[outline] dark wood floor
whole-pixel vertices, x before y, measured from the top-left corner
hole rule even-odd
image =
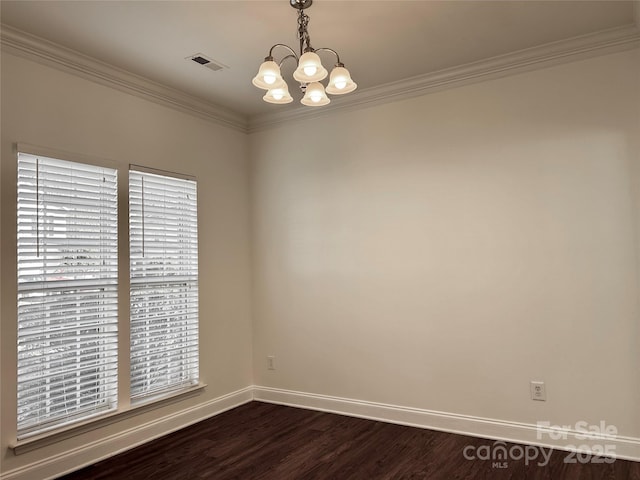
[[[494,446],[493,441],[283,406],[252,402],[215,417],[66,476],[64,480],[96,479],[159,480],[236,479],[317,480],[426,479],[446,480],[463,479],[537,479],[586,480],[611,479],[640,480],[640,463],[617,460],[612,463],[564,463],[567,453],[554,450],[548,465],[538,466],[536,461],[512,460],[496,465],[490,460],[467,460],[463,453],[466,446]],[[516,445],[507,443],[508,449]]]

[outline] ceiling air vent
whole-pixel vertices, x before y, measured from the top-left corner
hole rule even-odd
[[[229,68],[229,67],[206,56],[200,53],[189,56],[185,59],[190,60],[198,64],[210,69],[214,71],[218,71],[222,69]]]

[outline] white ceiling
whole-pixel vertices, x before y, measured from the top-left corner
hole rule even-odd
[[[272,44],[285,43],[297,49],[297,14],[287,0],[167,1],[28,1],[1,0],[0,13],[2,23],[92,57],[249,117],[299,107],[297,100],[287,106],[266,104],[260,99],[265,92],[252,86],[251,80]],[[329,47],[337,50],[361,90],[524,49],[634,23],[634,1],[412,1],[316,0],[306,12],[310,17],[309,31],[314,48]],[[196,53],[201,53],[230,68],[215,72],[184,59]],[[291,61],[283,66],[283,73],[289,81],[293,65]],[[301,96],[290,80],[291,93],[296,100]],[[323,54],[323,61],[329,66],[335,60]]]

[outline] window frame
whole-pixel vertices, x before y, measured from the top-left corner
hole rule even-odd
[[[192,387],[200,382],[199,373],[199,278],[198,252],[199,248],[197,179],[193,176],[130,164],[129,169],[128,184],[129,198],[129,275],[130,397],[132,404],[142,404],[155,401]],[[175,327],[170,323],[177,318],[167,318],[163,324],[167,337],[176,334],[176,330],[181,330],[189,336],[195,336],[195,355],[193,342],[172,342],[165,337],[163,341],[171,343],[167,350],[175,351],[177,347],[180,353],[171,355],[170,361],[164,362],[156,360],[134,362],[134,355],[149,358],[149,350],[142,347],[149,334],[150,324],[148,319],[143,326],[134,313],[134,298],[148,309],[162,309],[162,305],[149,299],[143,301],[145,286],[150,290],[156,289],[156,297],[162,289],[165,300],[182,307],[182,326]],[[157,186],[175,184],[162,193],[178,194],[183,193],[176,184],[180,184],[196,197],[190,202],[172,202],[184,207],[189,203],[194,210],[187,212],[183,207],[185,219],[191,212],[195,217],[195,226],[186,220],[181,223],[179,212],[174,210],[164,220],[172,219],[178,223],[174,230],[178,236],[182,235],[181,242],[170,242],[165,231],[155,236],[145,233],[145,182],[145,177]],[[162,265],[163,274],[156,273],[160,258],[156,256],[154,268],[146,269],[150,262],[144,262],[145,250],[153,257],[153,253],[146,249],[145,234],[164,247],[174,249],[188,240],[189,248],[179,247],[179,252],[173,257],[186,258],[191,269],[180,268],[178,273],[172,266],[169,255],[165,255]],[[141,368],[140,363],[147,363],[147,371],[161,369],[169,371],[173,368],[175,380],[172,384],[168,378],[170,374],[156,374],[155,378],[147,377],[142,379],[134,373],[135,369]],[[132,195],[132,177],[140,178],[141,185],[136,184],[136,196]],[[152,388],[153,380],[164,382],[159,388]],[[149,276],[137,276],[142,271],[148,272]],[[133,339],[134,331],[140,335]],[[147,283],[141,278],[151,278]],[[136,350],[137,342],[142,346]],[[155,209],[159,206],[156,198]],[[163,308],[162,313],[169,316]],[[146,297],[154,296],[150,292]],[[195,228],[195,239],[192,233]],[[153,226],[152,220],[148,226]],[[164,274],[168,269],[169,275]],[[134,262],[138,265],[135,269]]]
[[[118,172],[116,168],[28,152],[24,147],[16,153],[16,183],[16,376],[16,437],[24,439],[117,410],[118,384],[111,377],[118,368]],[[67,198],[79,199],[78,203],[66,203]]]
[[[116,169],[118,180],[117,190],[118,206],[118,296],[119,300],[118,317],[118,391],[117,410],[104,413],[18,440],[16,428],[14,438],[9,444],[15,455],[21,455],[75,436],[122,421],[202,393],[208,386],[199,374],[198,383],[182,390],[174,391],[160,398],[151,398],[148,402],[131,403],[129,392],[129,234],[128,203],[129,199],[128,184],[129,163],[118,161],[20,142],[15,142],[12,147],[15,169],[14,173],[17,177],[17,156],[18,152],[49,157],[103,167]],[[194,180],[196,176],[163,171],[158,169],[136,165],[137,169],[170,174],[177,178],[186,177]],[[17,184],[12,194],[13,202],[7,205],[11,210],[14,220],[13,224],[17,226]],[[15,280],[12,296],[17,300],[17,228],[13,245],[16,262],[14,268]],[[12,382],[16,394],[15,415],[17,415],[17,382]],[[17,333],[17,303],[13,310],[16,316],[15,330]],[[200,357],[200,338],[198,344],[198,357]],[[14,352],[17,361],[17,343]],[[17,362],[14,374],[17,380]],[[198,215],[198,227],[200,223],[200,215]],[[198,232],[198,246],[200,237]]]

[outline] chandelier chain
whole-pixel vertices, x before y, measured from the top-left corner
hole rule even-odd
[[[310,36],[308,32],[309,16],[305,14],[303,10],[299,10],[298,21],[298,36],[300,43],[300,52],[301,56],[305,51],[313,51],[313,48],[311,46]]]

